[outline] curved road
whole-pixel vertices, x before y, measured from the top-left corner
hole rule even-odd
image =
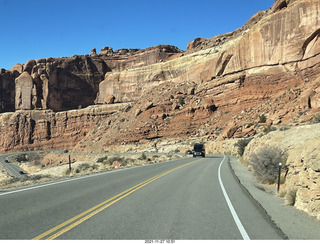
[[[7,162],[6,163],[6,158],[11,155],[16,155],[14,154],[9,154],[1,155],[0,153],[0,163],[4,168],[11,176],[19,178],[24,176],[24,174],[21,175],[20,172],[24,172],[25,173],[21,168],[14,164]]]
[[[233,175],[228,163],[228,158],[223,156],[214,156],[210,158],[186,158],[173,161],[103,173],[6,192],[0,193],[0,239],[69,239],[140,240],[176,240],[259,239],[283,239],[282,234],[275,228],[270,220],[241,187]]]

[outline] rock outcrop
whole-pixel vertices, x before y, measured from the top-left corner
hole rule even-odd
[[[268,146],[273,146],[279,148],[288,155],[286,168],[288,168],[284,189],[288,192],[293,189],[297,189],[297,193],[295,201],[295,207],[306,212],[320,221],[320,190],[319,186],[320,182],[320,153],[319,149],[320,145],[320,124],[315,124],[313,125],[307,125],[280,131],[270,132],[269,134],[259,137],[255,137],[248,145],[245,150],[244,158],[248,160],[250,159],[250,155],[258,151],[262,148]]]
[[[1,135],[0,146],[0,152],[19,151],[27,151],[49,149],[71,149],[84,138],[89,131],[97,124],[106,119],[116,112],[127,106],[127,104],[112,104],[114,105],[93,106],[83,109],[73,110],[61,112],[54,112],[51,110],[21,110],[17,112],[9,112],[0,114],[0,131]]]
[[[179,56],[182,51],[173,46],[165,45],[161,45],[140,50],[138,49],[121,49],[113,52],[112,48],[107,47],[102,49],[100,54],[96,54],[96,49],[92,50],[90,55],[75,55],[69,58],[50,58],[34,60],[30,60],[24,65],[17,64],[10,70],[1,69],[0,78],[0,112],[12,112],[16,110],[51,109],[56,112],[79,108],[93,105],[99,91],[99,83],[104,79],[105,75],[115,71],[121,71],[138,67],[149,65],[167,60]]]

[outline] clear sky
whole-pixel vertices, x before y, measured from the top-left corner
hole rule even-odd
[[[198,37],[210,38],[216,35],[233,31],[245,24],[253,14],[261,10],[268,10],[275,0],[216,0],[137,0],[133,1],[123,0],[0,0],[0,68],[10,69],[16,63],[24,64],[27,60],[51,57],[67,57],[75,55],[90,54],[91,49],[96,48],[98,54],[101,48],[108,46],[116,50],[122,48],[145,48],[161,44],[167,44],[176,46],[182,50],[186,50],[187,43]]]

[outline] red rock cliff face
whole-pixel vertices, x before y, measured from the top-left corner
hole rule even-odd
[[[0,78],[0,112],[12,112],[15,110],[50,109],[54,111],[62,111],[84,107],[94,104],[99,88],[99,84],[104,78],[105,74],[114,71],[121,71],[129,69],[148,65],[170,59],[173,56],[181,52],[178,48],[167,45],[160,45],[142,50],[134,49],[121,49],[113,52],[112,48],[103,48],[98,56],[94,50],[90,55],[77,55],[67,58],[50,58],[34,60],[30,60],[24,65],[17,64],[12,69],[8,71],[1,69]]]
[[[320,0],[307,0],[285,1],[279,0],[267,11],[258,13],[243,27],[233,33],[229,33],[209,40],[197,39],[190,45],[186,54],[178,58],[169,61],[117,72],[107,73],[104,80],[99,84],[99,92],[96,103],[105,103],[107,98],[111,96],[122,102],[135,101],[133,108],[126,115],[111,119],[111,124],[100,129],[105,132],[105,146],[107,147],[116,143],[138,143],[144,139],[165,138],[176,138],[205,135],[212,140],[231,137],[238,137],[251,135],[255,133],[255,128],[245,125],[255,123],[261,113],[269,114],[269,123],[273,124],[294,122],[295,113],[317,113],[319,109],[319,84],[317,80],[320,69],[319,35],[320,25],[319,18]],[[153,104],[149,109],[144,109],[144,104]]]
[[[17,151],[42,150],[45,149],[71,149],[96,125],[105,119],[109,117],[114,113],[119,111],[129,105],[125,104],[113,104],[115,105],[101,106],[93,106],[83,109],[60,112],[55,113],[51,110],[21,110],[16,112],[0,113],[0,120],[1,124],[0,129],[1,136],[0,145],[0,152]]]
[[[211,47],[201,51],[193,52],[189,48],[188,52],[189,54],[165,63],[159,63],[152,65],[135,69],[131,69],[120,72],[107,73],[105,79],[100,83],[99,94],[97,99],[97,103],[103,103],[105,97],[112,95],[116,97],[120,101],[133,101],[137,99],[144,93],[146,89],[150,89],[163,82],[194,82],[199,83],[221,77],[227,78],[228,75],[237,74],[248,76],[254,73],[285,73],[289,71],[299,72],[319,62],[319,38],[320,24],[318,15],[320,6],[317,0],[302,0],[300,1],[292,1],[288,4],[284,1],[278,1],[268,12],[263,14],[253,21],[241,32],[237,31],[228,35],[224,35],[223,41],[216,43]],[[196,49],[204,41],[200,39],[195,46]]]

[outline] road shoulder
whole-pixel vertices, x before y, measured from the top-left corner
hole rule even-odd
[[[266,192],[262,190],[256,182],[251,172],[249,172],[247,168],[241,165],[238,161],[236,157],[230,157],[230,165],[239,181],[247,190],[254,199],[263,207],[266,212],[271,218],[278,228],[280,228],[285,235],[291,240],[316,240],[320,239],[320,223],[305,213],[290,206],[284,205],[284,201],[272,194]]]

